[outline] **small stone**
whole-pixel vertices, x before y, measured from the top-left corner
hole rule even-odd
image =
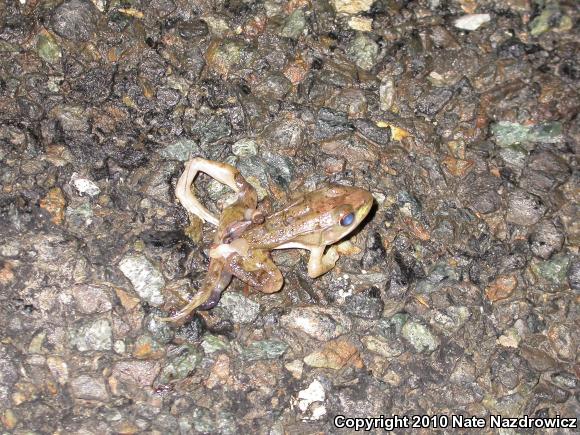
[[[206,354],[210,354],[216,352],[224,350],[228,350],[230,346],[228,342],[225,338],[215,335],[211,334],[205,334],[204,339],[201,344],[203,349]]]
[[[307,25],[306,17],[304,11],[301,9],[296,9],[289,15],[285,22],[283,27],[280,32],[280,36],[287,38],[296,39],[302,34]]]
[[[189,139],[181,138],[175,142],[166,146],[165,148],[160,151],[161,156],[166,159],[171,160],[176,160],[184,162],[189,160],[194,156],[200,153],[199,147],[195,141]]]
[[[460,360],[456,366],[450,377],[450,381],[457,384],[463,384],[472,382],[475,380],[476,370],[475,365],[465,360]]]
[[[218,385],[227,385],[230,381],[230,358],[225,354],[220,354],[213,365],[205,383],[206,387],[211,389]]]
[[[164,354],[164,348],[159,345],[151,336],[145,334],[138,337],[134,345],[134,348],[132,353],[135,358],[142,359],[156,359],[162,357]]]
[[[347,49],[347,52],[350,58],[354,60],[357,66],[364,70],[369,71],[375,65],[379,51],[379,47],[377,43],[366,35],[359,33],[355,38],[352,43]]]
[[[86,227],[92,223],[93,211],[90,203],[86,202],[81,204],[77,207],[67,207],[65,211],[66,219],[70,227],[78,229],[82,231]]]
[[[380,337],[376,336],[365,336],[361,340],[367,349],[378,354],[383,356],[387,358],[392,358],[401,355],[404,351],[404,350],[400,342],[396,341],[388,341]]]
[[[284,366],[291,374],[295,379],[301,379],[303,373],[304,365],[303,361],[298,359],[297,359],[285,364]]]
[[[159,306],[163,304],[164,300],[161,291],[165,285],[165,281],[162,274],[158,271],[144,255],[138,254],[134,255],[128,254],[123,258],[119,264],[120,269],[126,277],[130,280],[139,296],[153,306]]]
[[[103,313],[111,310],[112,306],[111,302],[109,299],[108,294],[103,288],[92,285],[78,285],[73,288],[73,297],[75,301],[77,309],[84,314],[88,314]]]
[[[110,350],[112,347],[112,330],[109,321],[105,319],[98,319],[80,327],[75,331],[72,332],[72,342],[78,350],[82,352],[89,351],[93,351]]]
[[[351,320],[338,309],[333,307],[316,307],[295,308],[291,310],[289,314],[285,315],[280,318],[280,323],[282,327],[293,329],[298,329],[312,337],[322,341],[328,341],[346,333],[351,329],[352,324]]]
[[[73,173],[71,177],[71,181],[74,186],[80,194],[86,194],[92,197],[98,196],[100,192],[100,188],[92,181],[86,178],[79,177],[77,173]]]
[[[520,169],[524,167],[526,163],[528,157],[528,153],[525,149],[518,145],[512,145],[508,147],[500,148],[499,155],[503,160],[507,166],[516,168]]]
[[[522,339],[518,332],[516,328],[509,328],[504,334],[499,337],[497,341],[500,345],[504,347],[517,348]]]
[[[529,226],[538,222],[544,214],[546,210],[546,206],[542,202],[537,196],[528,193],[522,190],[517,190],[508,194],[508,208],[506,216],[507,221],[518,225]]]
[[[42,32],[38,37],[36,45],[36,49],[40,57],[45,61],[49,63],[54,64],[59,61],[62,56],[61,48],[56,41],[53,35],[48,32]]]
[[[66,362],[62,358],[58,356],[48,356],[46,362],[49,369],[51,373],[56,380],[60,385],[65,385],[69,378],[68,366]]]
[[[442,163],[451,175],[458,177],[464,177],[470,172],[474,165],[474,160],[467,160],[457,159],[451,156],[447,156],[442,162]]]
[[[260,309],[260,305],[257,303],[237,292],[230,291],[224,293],[220,301],[219,307],[228,312],[232,321],[237,324],[252,323],[258,316]]]
[[[55,224],[59,225],[63,223],[64,219],[64,209],[66,205],[66,201],[64,195],[62,191],[59,187],[54,187],[48,191],[47,195],[40,201],[40,207],[44,209],[52,216],[51,221]]]
[[[354,316],[367,319],[377,319],[382,315],[384,304],[377,289],[376,288],[372,288],[364,292],[355,294],[346,298],[344,308],[345,312]]]
[[[563,285],[566,279],[568,270],[570,263],[570,257],[564,254],[557,254],[552,259],[540,262],[532,265],[532,270],[544,279],[558,286]]]
[[[306,389],[299,391],[297,399],[298,399],[298,407],[301,412],[306,413],[310,408],[312,413],[306,419],[313,420],[319,419],[326,414],[326,410],[324,407],[324,402],[326,398],[326,395],[324,387],[320,381],[314,380]],[[322,410],[317,406],[316,415],[312,412],[311,405],[322,405]]]
[[[136,297],[131,295],[125,291],[119,288],[115,288],[115,292],[121,303],[121,304],[126,311],[131,311],[140,304],[140,299]]]
[[[492,20],[489,14],[469,14],[463,16],[459,18],[454,21],[454,26],[458,28],[463,30],[467,30],[471,31],[476,30],[482,25]]]
[[[71,40],[81,42],[86,42],[92,38],[96,30],[99,12],[90,0],[71,0],[66,1],[56,8],[51,20],[51,25],[53,29],[58,35]]]
[[[241,158],[245,158],[251,156],[256,156],[258,153],[258,147],[256,141],[248,138],[244,138],[237,141],[232,145],[232,153],[236,156]]]
[[[365,32],[372,32],[372,24],[373,20],[371,18],[367,18],[356,16],[354,16],[349,19],[348,23],[350,28],[354,30]]]
[[[369,11],[371,7],[375,0],[332,0],[332,3],[336,9],[337,13],[356,14],[360,12],[365,12]]]
[[[429,330],[426,326],[414,321],[408,321],[403,326],[401,332],[402,335],[415,349],[419,353],[424,351],[433,352],[440,344],[440,339]]]
[[[568,280],[571,288],[578,293],[580,290],[580,262],[578,258],[574,258],[568,269]]]
[[[561,32],[570,30],[573,26],[573,21],[570,16],[562,14],[558,2],[546,2],[544,8],[541,13],[532,20],[530,24],[530,34],[533,36],[537,36],[550,30],[551,29],[556,29]]]
[[[558,227],[551,220],[545,220],[538,223],[530,237],[531,251],[537,256],[544,259],[548,259],[553,253],[560,250],[564,241],[564,235],[562,229]]]
[[[305,363],[312,367],[321,368],[328,368],[337,370],[349,365],[358,368],[362,368],[364,364],[361,358],[358,350],[353,344],[346,340],[340,339],[334,341],[328,342],[320,351],[316,351],[308,355],[304,359]]]
[[[15,428],[18,422],[18,418],[17,420],[15,413],[10,409],[6,409],[0,417],[0,420],[5,427],[6,429],[11,430]]]
[[[270,340],[265,340],[252,342],[249,346],[243,349],[242,353],[242,357],[248,361],[252,361],[266,359],[274,359],[279,357],[285,353],[289,345],[279,340],[272,339]]]
[[[550,143],[557,143],[563,141],[562,130],[562,126],[560,122],[551,122],[534,125],[524,125],[507,121],[501,121],[491,125],[491,131],[497,144],[501,147],[506,147],[521,144],[529,150],[533,149],[533,146],[529,145],[537,142]]]
[[[501,275],[494,280],[485,290],[486,297],[492,302],[508,298],[513,292],[516,288],[518,283],[516,276],[512,275]]]
[[[126,346],[124,340],[116,340],[113,345],[113,348],[116,353],[120,355],[124,354],[126,350]]]
[[[103,380],[99,378],[93,378],[86,375],[82,375],[71,380],[71,387],[73,396],[79,399],[102,401],[102,402],[107,401],[109,397]]]
[[[159,377],[159,383],[166,384],[173,380],[186,378],[198,365],[202,358],[201,354],[193,347],[188,345],[185,345],[171,352],[175,355],[163,369]]]
[[[112,375],[115,380],[125,383],[138,385],[144,387],[148,387],[152,385],[160,370],[160,366],[159,362],[150,360],[128,360],[126,361],[120,361],[114,364],[112,371]]]

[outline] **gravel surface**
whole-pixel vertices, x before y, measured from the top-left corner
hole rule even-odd
[[[486,418],[484,431],[491,432],[490,417],[579,417],[578,303],[580,295],[579,218],[580,60],[579,9],[576,0],[439,1],[357,0],[229,0],[3,0],[0,4],[0,422],[3,432],[21,434],[355,433],[335,426],[335,416],[356,417],[438,415]],[[278,251],[273,255],[286,280],[281,293],[263,295],[234,280],[216,309],[197,313],[183,326],[159,322],[158,318],[184,305],[204,278],[213,228],[188,215],[173,195],[184,162],[194,155],[234,164],[256,189],[265,214],[279,209],[299,195],[333,181],[371,190],[376,205],[360,230],[337,248],[342,255],[333,271],[317,279],[308,278],[306,250]],[[215,214],[228,198],[228,189],[202,175],[195,186]]]

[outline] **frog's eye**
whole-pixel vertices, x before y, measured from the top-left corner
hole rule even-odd
[[[350,213],[341,218],[340,223],[341,226],[348,226],[352,224],[354,220],[354,213]]]

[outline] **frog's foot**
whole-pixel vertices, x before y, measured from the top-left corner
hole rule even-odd
[[[308,264],[308,274],[311,278],[315,278],[324,274],[334,267],[339,257],[338,253],[335,246],[331,246],[324,254],[325,246],[311,248],[311,252]]]
[[[188,212],[197,216],[203,220],[211,223],[217,226],[219,222],[218,218],[208,211],[199,201],[194,195],[192,191],[192,184],[198,172],[204,172],[221,183],[226,185],[237,193],[247,184],[237,169],[228,164],[207,160],[202,158],[196,157],[187,162],[183,173],[178,180],[175,193],[177,198]]]
[[[223,270],[223,261],[211,261],[208,273],[205,278],[203,285],[199,292],[195,294],[188,304],[174,315],[166,318],[158,318],[162,321],[167,321],[176,322],[185,319],[194,310],[201,307],[201,309],[211,309],[218,302],[221,294],[231,281],[232,275]]]
[[[279,291],[282,287],[284,282],[282,274],[267,252],[260,250],[254,250],[244,257],[239,255],[232,258],[228,267],[230,273],[231,273],[243,282],[264,293],[274,293]]]

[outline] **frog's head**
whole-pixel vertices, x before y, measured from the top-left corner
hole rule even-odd
[[[326,245],[331,244],[341,239],[354,230],[368,214],[373,204],[373,198],[370,192],[359,188],[339,185],[332,185],[319,191],[320,197],[318,197],[312,207],[321,215],[319,220],[321,228],[321,243]]]

